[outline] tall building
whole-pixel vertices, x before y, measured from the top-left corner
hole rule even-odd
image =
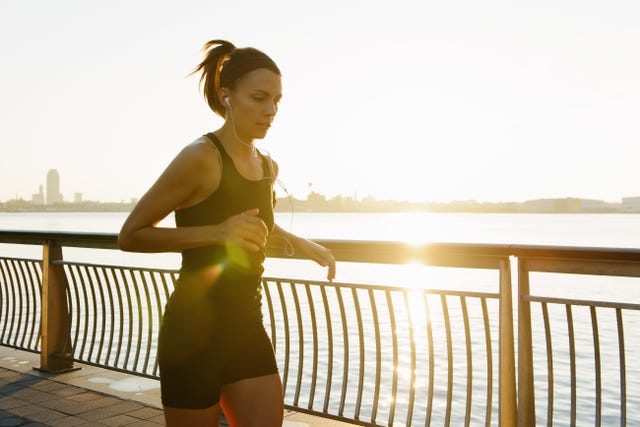
[[[60,191],[60,178],[58,173],[56,169],[52,169],[48,171],[47,178],[46,204],[51,205],[57,203],[63,202],[63,197]]]
[[[32,203],[38,205],[42,205],[45,203],[43,190],[43,186],[41,184],[39,187],[39,193],[33,194],[32,195]]]

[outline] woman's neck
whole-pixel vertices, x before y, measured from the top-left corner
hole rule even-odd
[[[248,142],[240,138],[228,122],[215,132],[215,134],[221,142],[228,153],[233,157],[239,157],[245,159],[253,159],[257,157],[256,149],[252,140]]]

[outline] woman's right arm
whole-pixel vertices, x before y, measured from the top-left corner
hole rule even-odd
[[[118,245],[121,250],[133,252],[164,252],[175,251],[214,244],[223,244],[227,241],[232,241],[248,250],[257,251],[266,244],[267,227],[257,216],[257,210],[248,211],[241,215],[237,215],[220,224],[189,227],[163,228],[155,226],[174,210],[194,205],[204,199],[218,188],[221,172],[219,154],[213,147],[200,143],[193,143],[181,151],[137,204],[131,212],[123,225],[118,237]]]

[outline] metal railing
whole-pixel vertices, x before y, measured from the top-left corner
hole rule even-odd
[[[265,276],[263,283],[265,326],[270,333],[283,380],[286,408],[363,425],[536,425],[536,406],[538,423],[552,425],[562,410],[570,425],[580,424],[576,415],[580,390],[577,369],[576,331],[582,327],[571,318],[577,307],[588,307],[591,313],[589,328],[595,356],[593,414],[594,426],[611,419],[611,410],[603,411],[602,375],[610,371],[602,363],[609,358],[601,349],[598,313],[606,309],[615,312],[620,406],[617,418],[622,426],[629,420],[627,383],[640,380],[640,373],[627,365],[624,326],[626,312],[637,312],[640,306],[627,301],[615,302],[569,299],[530,294],[529,272],[545,272],[634,277],[640,276],[640,251],[495,245],[433,244],[418,247],[388,242],[318,241],[331,249],[338,261],[392,264],[415,262],[433,266],[496,271],[495,292],[441,289],[421,285],[411,287],[298,280]],[[81,263],[62,259],[61,247],[116,249],[116,235],[104,234],[16,232],[0,231],[0,243],[43,245],[43,260],[0,258],[0,344],[41,353],[41,368],[55,370],[69,368],[75,361],[153,378],[159,376],[155,356],[156,339],[162,312],[178,275],[175,270]],[[563,322],[569,337],[568,352],[552,345],[557,334],[556,322]],[[517,310],[512,305],[511,264],[515,259],[518,273]],[[569,366],[568,387],[555,387],[560,367]],[[549,305],[565,306],[565,320],[549,313]],[[544,352],[532,344],[539,333],[543,334]],[[541,307],[541,320],[531,316],[532,305]],[[518,357],[518,385],[516,389],[516,353]],[[270,257],[286,257],[271,250]],[[517,354],[514,329],[518,326]]]

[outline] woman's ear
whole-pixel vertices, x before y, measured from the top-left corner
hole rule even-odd
[[[220,88],[218,91],[218,100],[225,108],[225,109],[229,107],[230,105],[228,102],[229,97],[230,93],[228,89],[226,88]]]

